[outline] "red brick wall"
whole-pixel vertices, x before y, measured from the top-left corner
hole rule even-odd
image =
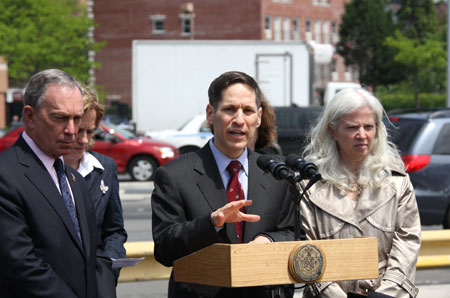
[[[96,71],[96,83],[104,87],[107,97],[113,95],[119,99],[121,103],[131,103],[131,58],[131,47],[133,39],[190,39],[190,36],[181,35],[181,23],[180,16],[182,3],[193,2],[195,15],[194,26],[194,39],[265,39],[264,28],[264,18],[267,13],[272,16],[291,17],[298,17],[300,21],[301,39],[305,39],[304,31],[306,18],[310,18],[312,22],[311,26],[314,33],[314,19],[330,20],[330,34],[331,32],[331,20],[339,20],[346,0],[332,0],[329,7],[313,6],[313,0],[292,0],[290,4],[277,3],[270,0],[162,0],[94,0],[94,13],[96,26],[95,33],[95,41],[106,41],[107,45],[96,55],[96,60],[102,64],[101,68]],[[164,34],[152,34],[152,24],[150,16],[157,14],[166,15]]]

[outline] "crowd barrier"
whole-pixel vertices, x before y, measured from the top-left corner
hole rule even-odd
[[[144,242],[135,242],[125,243],[128,258],[143,258],[145,259],[135,266],[123,268],[120,275],[119,282],[149,281],[154,280],[168,279],[171,271],[171,267],[166,267],[158,263],[154,257],[154,243],[150,241]],[[422,244],[417,265],[417,269],[424,269],[444,267],[450,266],[450,230],[428,230],[422,232]]]

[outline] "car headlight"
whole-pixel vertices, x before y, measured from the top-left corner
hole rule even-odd
[[[171,158],[175,156],[175,152],[169,147],[160,147],[158,148],[161,154],[161,158],[165,159],[166,158]]]

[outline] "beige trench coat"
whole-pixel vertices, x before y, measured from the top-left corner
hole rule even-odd
[[[317,183],[307,192],[307,196],[301,201],[301,211],[302,225],[305,230],[307,238],[312,240],[327,239],[352,238],[356,236],[369,236],[378,238],[379,278],[372,280],[346,281],[332,283],[328,282],[316,283],[307,287],[304,292],[304,297],[347,297],[347,292],[364,290],[380,292],[395,297],[416,297],[418,291],[414,284],[416,265],[421,242],[420,238],[421,228],[418,210],[413,188],[407,174],[392,172],[392,176],[388,178],[383,187],[376,189],[367,187],[362,190],[355,208],[353,208],[351,200],[342,192],[335,187],[323,181]]]

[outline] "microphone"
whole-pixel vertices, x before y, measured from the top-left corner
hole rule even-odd
[[[269,172],[278,180],[287,179],[293,176],[289,168],[284,163],[279,160],[275,160],[278,159],[273,155],[267,154],[263,154],[258,157],[257,162],[258,167],[262,169],[265,172]]]
[[[310,162],[308,162],[298,156],[294,154],[289,154],[286,158],[286,162],[287,166],[294,170],[298,171],[303,177],[311,180],[315,182],[322,179],[321,174],[319,173],[316,165]]]

